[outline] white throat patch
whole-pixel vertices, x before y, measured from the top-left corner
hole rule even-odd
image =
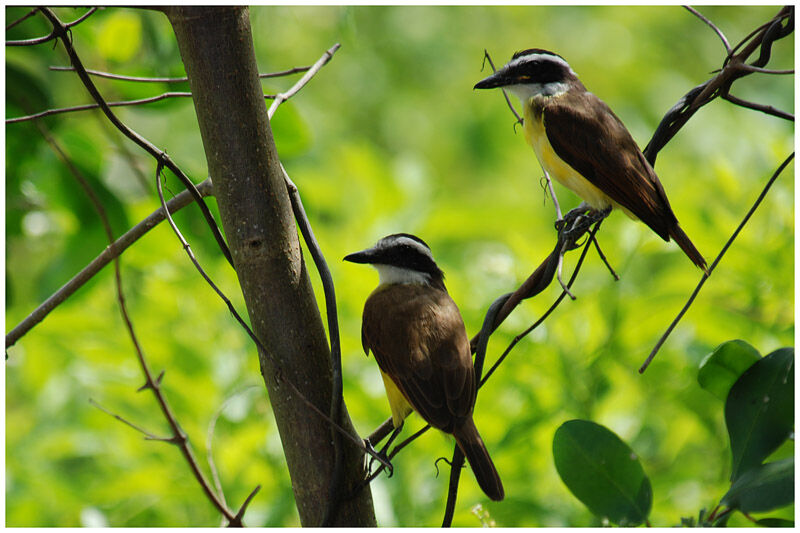
[[[379,272],[379,285],[392,284],[415,284],[426,285],[430,283],[430,276],[425,273],[405,268],[383,264],[373,264],[372,266]]]
[[[561,95],[569,90],[569,84],[562,82],[552,82],[543,84],[539,83],[521,84],[509,85],[504,88],[517,96],[520,100],[523,106],[527,103],[529,99],[535,96],[542,96],[549,97]]]

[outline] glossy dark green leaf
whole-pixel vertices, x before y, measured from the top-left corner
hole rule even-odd
[[[763,527],[781,527],[794,528],[794,521],[780,518],[765,518],[757,521],[756,524]]]
[[[570,420],[559,427],[554,436],[553,451],[556,468],[562,480],[573,494],[596,515],[622,526],[633,526],[643,523],[649,514],[652,503],[652,492],[651,485],[635,453],[615,434],[606,428],[593,422],[582,420]]]
[[[744,340],[732,340],[719,345],[715,350],[706,356],[700,364],[697,378],[700,386],[724,401],[727,397],[731,387],[741,375],[761,357],[758,351]]]
[[[731,480],[734,481],[748,470],[759,465],[790,436],[793,430],[794,410],[794,377],[793,373],[794,353],[793,348],[784,348],[775,351],[752,365],[736,382],[731,389],[726,402],[725,417],[730,438],[732,454],[732,471]]]
[[[794,458],[788,458],[755,467],[742,474],[733,484],[731,488],[721,501],[722,504],[748,513],[770,511],[792,503],[794,499]]]

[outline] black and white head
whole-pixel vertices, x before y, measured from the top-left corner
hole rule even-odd
[[[380,284],[422,284],[431,285],[443,288],[444,275],[435,262],[429,247],[422,239],[413,235],[404,233],[399,233],[386,236],[378,241],[375,246],[346,256],[343,260],[355,263],[370,264],[379,272]]]
[[[538,95],[547,97],[562,94],[575,86],[584,89],[576,74],[562,57],[550,51],[534,48],[515,53],[507,64],[490,76],[477,83],[473,88],[484,89],[503,87],[519,97],[523,105],[531,98]]]

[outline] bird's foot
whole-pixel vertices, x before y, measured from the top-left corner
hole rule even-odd
[[[606,218],[610,213],[613,208],[609,207],[599,210],[592,208],[583,202],[582,204],[566,213],[562,219],[556,221],[555,226],[561,237],[575,246],[576,241],[594,224]]]
[[[366,478],[369,479],[382,468],[388,469],[388,477],[393,476],[393,466],[388,457],[387,452],[388,444],[379,451],[375,449],[369,439],[364,439],[364,444],[370,458],[366,467]],[[373,474],[373,467],[376,461],[381,464]]]

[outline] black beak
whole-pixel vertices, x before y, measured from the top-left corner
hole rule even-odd
[[[373,263],[376,255],[374,247],[357,252],[348,255],[343,258],[344,262],[345,261],[362,264],[369,264]]]
[[[488,89],[506,86],[515,83],[514,79],[508,75],[506,69],[501,69],[490,76],[478,82],[474,87],[474,89]]]

